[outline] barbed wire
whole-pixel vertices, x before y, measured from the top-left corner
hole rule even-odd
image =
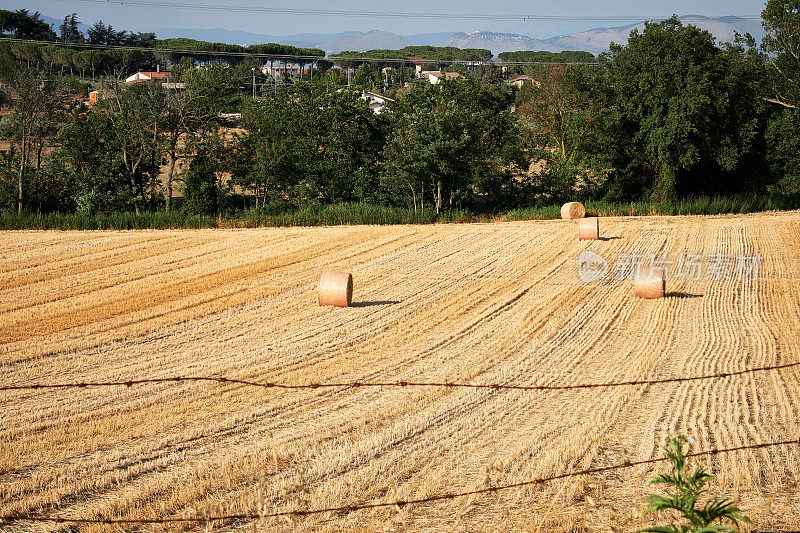
[[[262,382],[224,377],[202,376],[179,376],[160,378],[149,378],[114,381],[101,381],[66,383],[39,383],[20,385],[0,385],[0,391],[13,391],[66,388],[111,387],[121,386],[130,387],[135,385],[159,383],[206,382],[228,383],[256,387],[292,390],[301,389],[379,387],[383,388],[394,387],[435,387],[535,391],[565,390],[660,384],[725,378],[758,372],[780,370],[800,366],[800,362],[790,363],[696,376],[664,378],[660,379],[589,383],[564,385],[524,385],[463,383],[455,382],[420,382],[400,380],[380,382],[360,381],[324,383],[289,384],[273,382]]]
[[[401,508],[407,505],[421,504],[495,492],[545,483],[571,477],[595,474],[620,469],[633,467],[666,461],[668,457],[636,461],[626,461],[612,466],[590,468],[582,470],[536,478],[516,483],[488,487],[460,492],[450,492],[422,498],[393,500],[389,502],[380,502],[310,509],[298,509],[260,514],[236,514],[206,517],[131,519],[46,517],[31,515],[10,515],[0,516],[0,523],[16,521],[97,524],[154,524],[177,523],[205,523],[218,521],[255,520],[285,516],[304,516],[334,512],[352,512],[360,510],[391,507]],[[791,445],[800,445],[800,438],[789,440],[755,444],[719,449],[714,449],[686,454],[686,457],[695,457],[715,455],[739,451]]]

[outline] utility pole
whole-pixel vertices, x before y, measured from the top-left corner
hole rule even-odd
[[[252,87],[252,98],[255,99],[256,93],[255,74],[255,67],[252,67],[252,74],[253,78]]]

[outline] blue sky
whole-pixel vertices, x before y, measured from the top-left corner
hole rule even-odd
[[[78,0],[0,0],[0,7],[7,9],[25,8],[61,19],[66,13],[77,12],[80,20],[88,25],[100,19],[118,29],[143,31],[153,28],[220,28],[275,35],[306,33],[333,33],[350,30],[361,31],[376,29],[405,34],[482,30],[512,32],[520,23],[515,21],[434,19],[293,15],[281,15],[262,13],[183,9],[87,2]],[[764,1],[746,0],[678,0],[666,2],[628,0],[613,2],[598,2],[594,0],[549,0],[490,2],[475,0],[463,0],[457,4],[441,0],[407,0],[403,2],[370,2],[363,0],[298,0],[291,2],[260,2],[252,0],[180,0],[181,3],[273,7],[304,9],[332,9],[354,11],[381,11],[464,13],[517,15],[620,16],[638,15],[652,17],[692,14],[712,16],[736,15],[743,16],[758,16],[763,8]],[[561,23],[527,24],[544,37],[559,33],[568,33],[601,26],[609,27],[622,25],[626,22],[597,20]],[[179,0],[155,0],[161,4]]]

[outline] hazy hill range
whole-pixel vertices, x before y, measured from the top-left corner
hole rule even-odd
[[[637,29],[641,32],[645,26],[643,22],[637,24],[611,28],[598,28],[565,36],[554,37],[546,40],[546,42],[572,50],[582,50],[597,53],[607,50],[611,42],[622,44],[627,42],[628,36],[633,29]],[[694,15],[679,17],[685,25],[691,24],[706,30],[716,37],[718,42],[732,42],[737,31],[741,34],[751,33],[759,43],[764,33],[760,22],[742,19],[737,17],[728,17],[712,18]]]
[[[475,31],[468,33],[456,33],[442,43],[443,46],[452,46],[460,48],[474,48],[491,50],[496,57],[500,52],[510,51],[520,51],[531,50],[557,52],[568,49],[557,43],[553,43],[523,35],[517,34],[488,32],[484,31]]]
[[[366,32],[352,31],[328,34],[312,33],[302,33],[280,36],[217,28],[115,28],[137,31],[152,31],[160,38],[184,37],[206,41],[246,45],[273,42],[301,47],[320,48],[331,54],[345,50],[364,51],[375,49],[398,49],[411,45],[453,46],[461,48],[479,48],[491,50],[495,56],[504,51],[539,50],[557,52],[564,50],[582,50],[597,53],[607,50],[611,42],[626,43],[630,32],[634,29],[643,30],[644,22],[608,28],[603,27],[542,38],[554,30],[574,29],[579,22],[559,23],[552,22],[530,21],[512,26],[509,33],[485,31],[432,33],[403,36],[389,31],[373,30]],[[692,24],[709,31],[721,42],[733,41],[735,32],[752,34],[759,43],[764,32],[759,20],[747,20],[733,16],[713,18],[696,15],[686,15],[679,18],[685,24]],[[57,31],[62,19],[42,16]],[[80,28],[85,34],[88,26],[81,23]]]
[[[320,43],[331,39],[352,37],[361,35],[361,32],[352,31],[333,34],[327,34],[305,33],[279,36],[254,33],[236,30],[230,30],[218,28],[204,29],[193,28],[189,29],[173,28],[152,28],[159,38],[173,38],[184,37],[211,42],[223,42],[245,46],[272,42],[306,48],[317,48]]]
[[[411,45],[411,43],[398,34],[390,32],[376,30],[372,30],[368,32],[350,36],[340,36],[329,39],[319,43],[316,47],[324,50],[329,53],[337,53],[345,50],[352,51],[363,51],[375,49],[384,49],[397,50]]]
[[[622,26],[606,28],[602,27],[544,39],[531,36],[527,31],[543,31],[540,23],[532,22],[516,25],[514,33],[481,31],[463,32],[446,32],[403,36],[393,32],[374,30],[367,32],[346,32],[335,34],[299,34],[283,36],[262,35],[230,30],[173,29],[153,28],[159,37],[169,37],[182,36],[204,40],[227,42],[246,45],[267,42],[275,42],[297,46],[320,48],[330,53],[335,53],[343,50],[364,51],[372,49],[399,49],[409,45],[434,45],[489,49],[496,55],[504,51],[535,50],[558,52],[564,50],[581,50],[597,53],[607,50],[610,42],[625,43],[630,32],[635,29],[643,30],[644,22]],[[733,17],[712,18],[694,15],[680,17],[684,24],[692,24],[709,31],[721,42],[731,42],[736,31],[742,34],[749,32],[759,41],[764,34],[760,22]]]

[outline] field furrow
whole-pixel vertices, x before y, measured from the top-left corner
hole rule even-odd
[[[124,232],[8,232],[0,235],[0,385],[185,376],[217,376],[292,384],[387,381],[568,385],[692,376],[800,361],[800,213],[713,217],[639,217],[602,219],[600,241],[577,241],[574,220],[459,225]],[[275,511],[425,497],[662,456],[665,437],[678,431],[691,435],[696,450],[789,439],[800,434],[800,370],[789,369],[690,382],[546,391],[492,389],[350,387],[284,390],[211,383],[149,384],[134,387],[0,391],[0,512],[138,518]],[[644,511],[649,477],[663,467],[653,465],[415,506],[316,515],[302,519],[265,521],[265,530],[400,530],[629,531],[656,523]],[[759,531],[790,531],[800,529],[800,446],[730,453],[700,460],[716,475],[710,494],[737,497]],[[624,266],[629,258],[669,260],[668,297],[655,300],[636,300]],[[322,270],[346,270],[355,277],[354,305],[348,309],[317,306],[317,284]],[[588,284],[578,277],[577,260],[588,249],[608,261],[607,275]],[[739,256],[760,256],[757,280],[734,276]],[[700,256],[703,267],[696,277],[676,274],[678,256]],[[68,525],[15,522],[10,531],[66,531]],[[710,260],[728,257],[729,275],[709,275]],[[223,530],[251,531],[248,522],[215,524]],[[117,531],[121,529],[78,524],[73,531]],[[203,529],[177,524],[169,530]]]

